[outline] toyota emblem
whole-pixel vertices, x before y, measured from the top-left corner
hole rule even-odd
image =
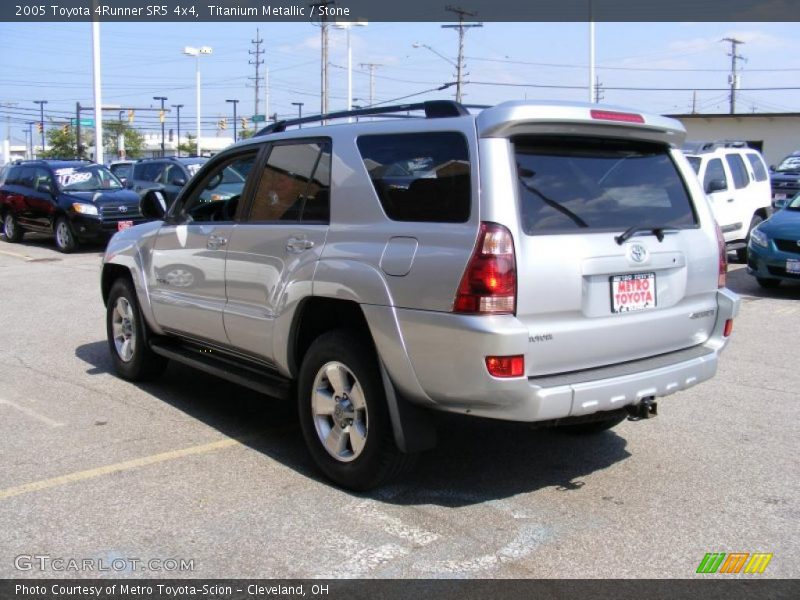
[[[641,244],[632,244],[629,248],[629,256],[632,261],[638,263],[642,263],[646,261],[648,257],[648,252],[646,248]]]
[[[124,213],[128,211],[128,208],[125,206],[121,206],[118,208],[119,212]]]

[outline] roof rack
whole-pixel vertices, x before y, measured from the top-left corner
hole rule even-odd
[[[683,146],[684,150],[691,152],[707,152],[719,148],[747,148],[749,147],[746,141],[740,140],[718,140],[714,141],[686,141]]]
[[[294,125],[353,117],[390,115],[394,116],[398,113],[423,110],[426,118],[444,118],[470,115],[465,106],[457,102],[448,100],[439,100],[437,101],[428,101],[420,103],[406,104],[382,107],[371,107],[347,111],[343,111],[278,121],[259,130],[254,136],[258,136],[285,131],[287,127]]]
[[[93,163],[93,161],[88,159],[80,159],[72,157],[49,157],[45,158],[25,159],[17,159],[8,163],[15,165],[22,165],[34,163],[40,163],[53,161],[70,162],[80,162]]]

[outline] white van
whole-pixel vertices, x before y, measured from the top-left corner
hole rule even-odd
[[[743,142],[687,142],[683,147],[684,153],[697,174],[709,199],[715,217],[722,231],[728,250],[735,250],[740,263],[746,261],[747,244],[751,230],[771,214],[771,195],[770,180],[766,164],[758,151],[749,147]]]

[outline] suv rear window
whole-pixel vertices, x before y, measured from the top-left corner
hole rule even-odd
[[[466,140],[462,134],[453,132],[430,132],[428,133],[371,135],[358,137],[357,144],[366,168],[385,213],[391,219],[397,221],[455,223],[469,220],[471,202],[469,153]]]
[[[762,182],[768,180],[768,174],[762,159],[758,155],[751,153],[746,154],[746,155],[753,169],[753,173],[757,182]]]
[[[522,137],[514,139],[521,204],[522,227],[527,235],[573,232],[577,229],[618,231],[637,226],[692,227],[698,223],[683,181],[666,146],[653,143],[595,138],[542,137]]]

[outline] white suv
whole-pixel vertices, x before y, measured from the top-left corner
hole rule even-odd
[[[689,142],[683,145],[684,153],[697,174],[709,199],[714,216],[722,231],[728,250],[735,250],[740,262],[745,262],[750,231],[761,222],[769,217],[771,208],[771,197],[770,178],[764,161],[759,152],[749,147],[743,142]]]

